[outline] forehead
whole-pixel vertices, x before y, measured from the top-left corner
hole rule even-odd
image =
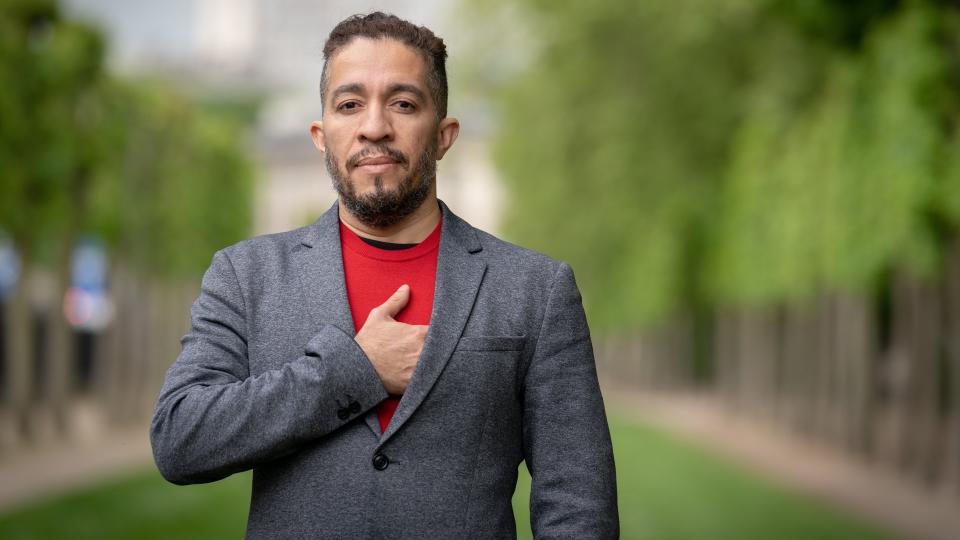
[[[331,89],[341,85],[358,83],[368,87],[398,83],[414,84],[425,88],[427,69],[425,59],[414,49],[396,40],[388,38],[378,39],[358,37],[339,49],[329,61],[329,85]]]

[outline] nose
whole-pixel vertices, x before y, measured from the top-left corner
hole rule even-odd
[[[361,141],[368,142],[379,142],[392,140],[393,130],[388,116],[382,108],[378,107],[369,107],[366,112],[358,132],[358,136]]]

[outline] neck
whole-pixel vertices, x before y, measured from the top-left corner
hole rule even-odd
[[[419,208],[397,224],[384,228],[375,228],[362,223],[351,213],[345,207],[341,200],[339,204],[339,213],[340,219],[348,228],[359,236],[385,242],[408,244],[416,244],[421,242],[432,233],[440,219],[440,209],[436,196],[426,198]]]

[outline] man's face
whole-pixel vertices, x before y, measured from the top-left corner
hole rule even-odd
[[[417,51],[395,40],[355,38],[329,60],[323,122],[313,122],[311,133],[318,148],[325,153],[326,165],[342,202],[363,224],[379,228],[394,225],[420,207],[427,198],[435,195],[434,182],[437,162],[455,140],[459,125],[454,118],[439,120],[427,84],[427,63]]]

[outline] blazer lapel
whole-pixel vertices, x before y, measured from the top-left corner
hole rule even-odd
[[[304,301],[316,326],[318,332],[323,325],[332,324],[351,336],[355,334],[345,283],[340,241],[338,209],[335,203],[332,208],[327,211],[311,226],[305,229],[298,246],[294,247],[294,258],[299,274]]]
[[[340,239],[338,206],[336,203],[312,225],[305,229],[298,245],[294,247],[294,258],[299,276],[304,300],[317,332],[326,324],[335,326],[350,336],[356,335],[346,290]],[[367,424],[378,438],[381,434],[375,407],[364,417]]]
[[[453,352],[471,312],[487,265],[481,257],[473,255],[482,250],[474,229],[455,215],[441,202],[443,221],[438,257],[434,300],[431,314],[430,325],[418,365],[395,413],[381,439],[382,444],[404,424],[421,404],[437,380]]]

